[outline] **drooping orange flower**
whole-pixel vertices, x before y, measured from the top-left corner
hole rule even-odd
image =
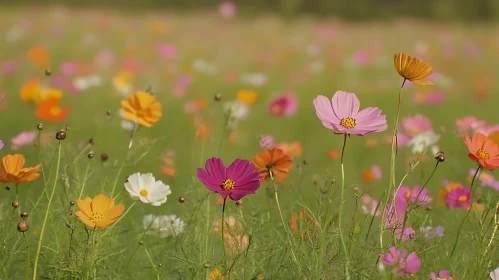
[[[48,68],[50,63],[50,60],[48,52],[43,46],[34,46],[29,50],[27,55],[29,60],[33,64],[41,70],[44,70]]]
[[[274,148],[270,150],[264,150],[257,154],[252,160],[256,170],[261,174],[260,182],[268,178],[272,178],[281,183],[288,175],[288,171],[293,167],[293,162],[289,156],[284,153],[281,149]]]
[[[68,114],[70,110],[70,105],[63,108],[60,107],[60,98],[50,97],[40,101],[36,110],[36,116],[43,120],[56,122],[60,122],[64,120]]]
[[[84,224],[92,228],[98,227],[96,228],[102,229],[115,223],[119,218],[122,214],[124,210],[124,205],[121,203],[117,205],[114,205],[114,200],[102,194],[100,194],[93,198],[92,200],[89,196],[83,199],[77,199],[77,204],[80,211],[76,212],[76,214]]]
[[[121,103],[122,111],[125,118],[129,120],[137,123],[145,127],[151,127],[161,118],[162,114],[162,105],[158,102],[154,96],[147,92],[142,91],[138,91],[128,97],[127,100],[122,100]]]
[[[468,148],[470,152],[467,156],[471,159],[478,162],[480,165],[487,169],[491,170],[499,168],[499,146],[493,141],[483,134],[479,133],[475,133],[471,140],[468,135],[465,135],[465,143]]]
[[[424,81],[422,80],[432,73],[432,65],[429,63],[407,55],[404,53],[399,53],[394,55],[394,64],[396,69],[400,76],[407,80],[411,81],[413,83],[423,85],[430,85],[434,83],[430,81]]]
[[[9,155],[2,157],[2,168],[0,171],[0,182],[9,183],[18,183],[29,182],[37,179],[40,175],[38,172],[41,167],[41,164],[36,165],[35,167],[31,167],[23,168],[25,163],[25,159],[23,155],[19,154]]]

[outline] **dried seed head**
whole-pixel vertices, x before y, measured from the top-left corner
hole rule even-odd
[[[74,212],[71,208],[68,212],[68,213],[70,216],[73,215],[73,211]]]
[[[109,157],[107,153],[102,153],[101,156],[101,160],[104,161],[108,160]]]
[[[18,208],[20,205],[21,204],[17,201],[13,201],[15,202],[12,202],[12,207],[14,208]]]
[[[218,93],[219,94],[216,94],[214,98],[216,102],[217,101],[220,101],[222,99],[222,95]]]
[[[182,203],[186,202],[185,201],[185,198],[182,196],[179,197],[179,202]]]
[[[210,264],[206,263],[204,264],[204,268],[209,268],[210,266]]]
[[[435,159],[439,162],[443,162],[445,161],[445,157],[444,152],[441,151],[439,152],[435,155]]]
[[[70,206],[74,206],[75,204],[75,202],[74,201],[70,201]]]
[[[90,153],[86,156],[90,159],[92,159],[94,155],[92,152]]]
[[[28,217],[30,215],[26,212],[22,212],[20,215],[20,217],[24,219]]]
[[[68,124],[65,128],[66,131],[70,131],[71,129],[71,128]]]
[[[50,68],[47,68],[45,71],[45,75],[48,76],[50,76],[52,73]]]
[[[139,244],[140,245],[144,245],[144,241],[139,241],[138,245]]]
[[[28,230],[29,226],[28,222],[23,220],[24,221],[20,221],[17,225],[17,230],[20,232],[26,232]]]
[[[310,164],[309,163],[309,161],[307,160],[303,160],[303,164],[306,165]]]
[[[60,132],[59,130],[56,134],[56,139],[58,140],[62,140],[66,139],[66,132],[62,130]]]
[[[43,130],[43,123],[42,125],[41,123],[37,125],[37,129],[39,130]]]
[[[322,194],[326,194],[327,193],[327,189],[325,188],[321,188],[321,192]]]

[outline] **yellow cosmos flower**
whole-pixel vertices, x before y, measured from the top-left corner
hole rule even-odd
[[[127,100],[122,100],[121,103],[122,111],[125,118],[129,120],[139,124],[145,127],[151,127],[161,118],[162,114],[162,108],[161,104],[157,101],[155,97],[149,93],[142,91],[138,91],[128,97]]]
[[[25,83],[21,89],[20,93],[20,97],[22,101],[27,102],[33,102],[38,104],[42,100],[51,98],[60,99],[64,96],[61,90],[55,89],[49,88],[51,89],[45,89],[42,87],[42,83],[40,79],[32,79]]]
[[[133,87],[134,74],[128,71],[120,71],[119,73],[114,76],[112,80],[113,82],[114,87],[121,93],[126,95],[130,93],[132,91]]]
[[[224,274],[217,268],[216,268],[212,271],[211,271],[208,277],[208,280],[223,280],[226,278],[222,275]]]
[[[399,75],[408,80],[416,84],[423,85],[430,85],[434,83],[430,81],[424,81],[422,80],[432,73],[432,68],[431,64],[418,59],[407,55],[404,53],[399,53],[394,55],[394,64],[397,71]]]
[[[114,200],[102,194],[101,194],[92,199],[89,196],[84,199],[78,199],[77,204],[80,211],[76,212],[76,214],[80,219],[83,223],[91,228],[96,228],[102,229],[115,223],[124,211],[124,205],[121,203],[115,206],[114,204]]]
[[[239,101],[246,104],[251,104],[255,103],[258,97],[258,93],[254,91],[248,90],[240,90],[239,92],[238,90],[237,97],[238,101]]]
[[[25,163],[25,159],[23,155],[19,154],[9,155],[2,157],[2,167],[0,170],[0,182],[9,183],[14,183],[16,184],[25,182],[29,182],[37,179],[40,175],[38,172],[41,167],[41,164],[39,164],[34,167],[23,167]]]

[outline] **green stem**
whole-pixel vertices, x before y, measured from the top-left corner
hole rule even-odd
[[[136,203],[136,200],[127,210],[120,218],[105,231],[100,237],[101,238],[102,238],[109,233],[116,224],[118,224],[118,222],[122,220],[126,215],[133,207]]]
[[[36,280],[37,271],[37,267],[42,245],[45,229],[50,211],[50,209],[55,192],[58,180],[59,172],[61,157],[61,140],[59,140],[58,147],[58,156],[56,170],[53,187],[48,203],[47,208],[42,226],[38,243],[37,251],[35,257],[34,267],[33,272],[33,280]]]
[[[224,234],[225,216],[225,210],[227,197],[224,198],[222,213],[221,231],[222,245],[224,255],[223,259],[223,263],[224,267],[227,267],[226,260],[227,260],[226,253],[225,243]]]
[[[126,152],[125,157],[122,162],[119,169],[114,182],[111,193],[111,197],[115,196],[114,195],[115,189],[117,185],[121,175],[121,173],[126,163],[128,158],[128,154],[133,144],[133,136],[140,126],[137,124],[135,124],[133,129],[130,135],[130,139],[128,148]]]
[[[16,192],[15,195],[15,201],[19,202],[19,198],[18,195],[19,197],[18,193],[19,185],[17,182],[15,185]],[[19,207],[21,206],[17,207],[18,215],[22,214],[21,213],[21,207]],[[19,205],[21,205],[20,203]]]
[[[30,261],[30,248],[24,231],[23,233],[23,237],[26,245],[27,251],[27,259],[26,270],[26,274],[25,278],[26,280],[29,279],[29,275]]]
[[[140,246],[143,246],[139,243],[138,243],[132,254],[131,254],[126,263],[125,268],[129,268],[131,266],[129,266],[131,261],[138,250]],[[158,216],[155,216],[154,218],[148,226],[143,232],[139,238],[139,242],[142,241],[143,238],[146,233],[151,227]]]
[[[151,264],[154,271],[155,271],[156,277],[158,280],[160,279],[159,277],[159,273],[156,267],[156,263],[155,265],[148,251],[145,247],[143,247],[146,254]]]
[[[344,203],[345,185],[344,162],[344,154],[347,140],[348,134],[344,134],[344,139],[341,156],[341,174],[342,178],[341,191],[341,196],[340,207],[339,212],[338,223],[340,238],[345,255],[345,275],[347,280],[351,279],[350,278],[349,267],[350,264],[349,261],[349,253],[343,236],[342,221]]]
[[[82,196],[84,191],[88,176],[88,174],[90,167],[90,161],[87,165],[85,173],[83,180],[83,181],[80,192],[79,193],[78,199],[81,199]]]
[[[473,202],[474,188],[473,190],[474,183],[478,175],[482,168],[482,167],[483,166],[479,165],[473,177],[470,188],[470,206],[458,229],[455,241],[450,256],[452,257],[455,251],[457,244],[459,240],[460,234],[462,230],[462,228],[473,207]]]
[[[482,262],[488,251],[492,244],[495,238],[497,231],[499,227],[498,215],[499,209],[499,201],[496,206],[496,210],[494,216],[494,222],[495,226],[491,237],[484,253],[482,257]]]

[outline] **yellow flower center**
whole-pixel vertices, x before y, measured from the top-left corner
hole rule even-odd
[[[409,192],[407,192],[405,196],[407,200],[409,200],[411,196],[411,193]]]
[[[51,109],[50,107],[49,113],[54,116],[58,116],[61,112],[61,108],[57,107],[52,107]]]
[[[466,195],[462,195],[458,197],[458,201],[461,202],[466,202],[468,198]]]
[[[234,181],[230,179],[227,179],[223,182],[221,187],[225,190],[233,190],[235,185],[235,182]]]
[[[146,197],[148,195],[148,191],[144,189],[143,188],[140,192],[140,194],[141,196]]]
[[[484,149],[479,149],[477,152],[477,154],[480,159],[487,160],[489,159],[489,154],[488,152],[483,150]]]
[[[341,119],[341,125],[348,129],[354,128],[356,126],[356,122],[355,119],[348,117]]]
[[[90,221],[91,219],[94,223],[95,222],[99,221],[103,219],[103,214],[99,213],[93,213],[91,217],[90,216]]]

